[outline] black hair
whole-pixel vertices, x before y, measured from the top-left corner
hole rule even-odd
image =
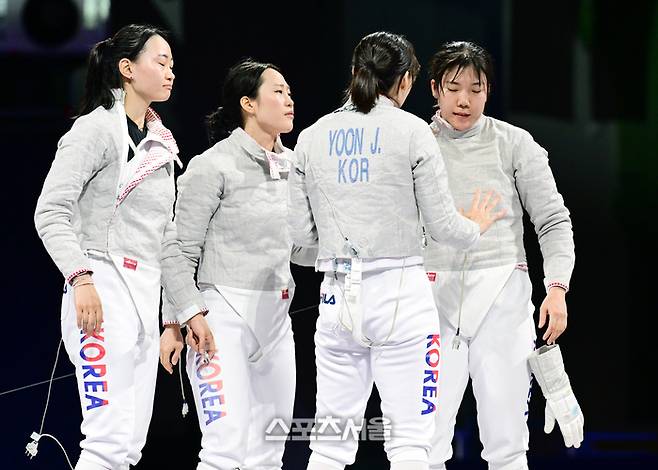
[[[429,63],[429,73],[430,79],[434,79],[437,87],[440,91],[445,74],[449,71],[456,68],[454,77],[459,75],[463,69],[472,66],[475,73],[481,82],[483,74],[486,79],[487,85],[487,93],[490,93],[493,80],[493,61],[491,55],[482,47],[474,43],[466,41],[445,42],[432,57]]]
[[[408,71],[414,81],[420,70],[420,66],[415,54],[413,45],[403,36],[387,32],[375,32],[362,38],[354,49],[352,60],[352,79],[346,94],[358,110],[363,113],[368,113],[374,106],[380,94],[386,95],[389,91],[404,75]]]
[[[270,63],[262,63],[246,57],[230,68],[224,81],[222,92],[222,105],[206,117],[206,127],[209,141],[211,145],[229,136],[234,129],[245,126],[240,101],[242,97],[246,96],[251,99],[255,99],[263,80],[262,76],[265,69],[272,69],[281,72],[278,67]]]
[[[119,61],[124,58],[135,61],[144,48],[146,42],[154,35],[159,35],[166,39],[166,32],[156,27],[148,25],[132,24],[123,27],[111,37],[94,45],[89,55],[85,88],[79,111],[79,115],[87,114],[99,106],[109,109],[114,105],[115,99],[112,94],[111,89],[123,87],[123,80],[118,68]]]

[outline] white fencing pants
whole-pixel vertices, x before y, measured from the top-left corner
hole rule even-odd
[[[77,328],[73,289],[68,285],[62,300],[61,320],[62,336],[68,356],[75,367],[78,389],[81,401],[82,417],[81,431],[86,437],[80,444],[82,450],[76,470],[128,469],[128,465],[135,465],[141,457],[141,451],[145,443],[152,412],[159,353],[158,305],[159,288],[155,288],[152,297],[153,301],[151,306],[138,313],[127,286],[115,267],[111,262],[90,257],[95,287],[101,300],[103,311],[102,332],[88,337]],[[142,318],[151,323],[145,329]]]
[[[269,439],[266,432],[275,419],[283,420],[289,430],[292,418],[296,381],[295,354],[291,323],[288,314],[292,291],[282,299],[280,293],[241,290],[219,287],[202,291],[209,310],[206,317],[214,337],[218,351],[208,365],[203,364],[198,354],[189,348],[187,352],[187,373],[192,385],[202,438],[198,470],[252,469],[265,470],[281,469],[285,443],[284,439]]]
[[[528,405],[530,397],[531,375],[526,359],[533,350],[536,337],[532,314],[531,293],[532,286],[527,272],[516,269],[512,273],[472,338],[461,339],[459,349],[454,349],[452,343],[457,329],[441,316],[441,334],[443,341],[441,373],[442,380],[439,396],[441,405],[436,416],[436,427],[430,459],[430,469],[444,469],[446,461],[452,457],[452,442],[457,414],[470,376],[477,405],[477,416],[480,438],[483,445],[482,458],[487,461],[490,470],[510,470],[527,469],[526,453],[529,439],[527,424]],[[463,311],[462,316],[470,314]]]
[[[426,469],[437,404],[439,352],[439,320],[428,279],[422,265],[406,267],[364,272],[361,280],[362,333],[377,345],[369,348],[357,343],[346,326],[350,321],[350,313],[344,301],[345,275],[327,273],[321,286],[321,302],[315,337],[317,374],[316,425],[317,437],[310,442],[312,452],[308,468],[330,468],[341,469],[354,462],[358,444],[358,434],[344,432],[351,426],[361,424],[373,384],[376,383],[382,401],[381,406],[384,419],[390,421],[390,436],[385,436],[385,449],[392,464],[416,461],[415,468]],[[332,429],[324,424],[338,420],[338,430]]]

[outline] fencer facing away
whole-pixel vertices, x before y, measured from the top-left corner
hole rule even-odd
[[[556,419],[567,446],[578,447],[583,439],[583,416],[568,380],[559,347],[554,344],[567,326],[566,294],[575,260],[571,219],[550,170],[546,151],[524,130],[482,114],[492,86],[493,73],[490,55],[482,48],[470,42],[451,42],[443,45],[432,58],[429,67],[431,91],[438,107],[430,125],[445,161],[450,190],[457,206],[466,203],[479,186],[491,187],[502,196],[501,205],[507,209],[506,215],[469,250],[461,250],[429,240],[424,252],[425,262],[440,317],[442,348],[440,399],[442,412],[436,414],[436,429],[432,442],[431,469],[442,469],[453,454],[451,446],[456,418],[469,378],[476,398],[478,426],[483,447],[482,457],[492,469],[514,470],[527,468],[528,433],[527,418],[532,374],[534,374],[546,398],[546,432],[550,432]],[[546,297],[540,308],[538,327],[547,326],[542,338],[550,345],[535,350],[536,335],[533,320],[532,290],[523,243],[523,209],[528,213],[537,233],[544,262]]]

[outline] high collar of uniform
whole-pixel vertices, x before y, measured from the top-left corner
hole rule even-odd
[[[432,122],[431,126],[435,134],[441,134],[453,139],[458,139],[471,137],[479,133],[483,125],[485,117],[484,114],[480,116],[474,125],[467,129],[461,131],[456,129],[447,121],[440,116],[440,110],[438,110],[432,117]]]
[[[126,93],[124,89],[122,88],[113,88],[115,89],[111,89],[112,97],[113,95],[114,100],[119,102],[122,104],[126,103],[125,102],[125,97]]]
[[[173,155],[178,164],[182,167],[182,164],[176,155],[180,152],[176,142],[170,130],[164,126],[160,117],[150,106],[146,111],[145,116],[145,124],[148,131],[147,135],[145,139],[150,139],[156,140],[163,144]],[[125,110],[125,102],[126,92],[121,88],[116,88],[111,90],[115,103],[112,109],[120,115],[121,119],[125,121],[127,116]]]
[[[231,132],[230,139],[235,141],[240,147],[244,149],[249,156],[257,160],[264,162],[268,161],[268,156],[283,154],[286,150],[281,141],[280,137],[278,135],[274,145],[274,152],[271,152],[265,149],[260,145],[241,127],[238,127]]]
[[[160,117],[153,109],[149,107],[146,112],[145,117],[146,126],[149,132],[157,135],[168,149],[176,156],[179,152],[176,142],[170,130],[164,126]],[[182,165],[179,160],[179,165]]]
[[[384,95],[380,95],[375,103],[375,107],[398,107],[398,105],[390,98]]]
[[[379,95],[377,100],[375,102],[373,109],[377,107],[399,107],[393,100],[388,97],[384,95]],[[339,108],[334,112],[347,111],[356,111],[356,107],[349,97],[346,102]]]

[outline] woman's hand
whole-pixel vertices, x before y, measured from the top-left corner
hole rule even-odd
[[[549,317],[548,327],[542,338],[548,345],[553,344],[562,333],[566,330],[567,324],[567,320],[566,291],[559,287],[551,287],[540,307],[540,312],[538,328],[542,328],[546,321],[546,317]]]
[[[491,191],[487,192],[482,198],[481,189],[477,189],[473,198],[471,208],[466,212],[462,209],[460,209],[460,213],[480,226],[480,234],[485,233],[491,226],[496,221],[505,216],[506,212],[504,209],[497,212],[493,212],[501,199],[500,195]]]
[[[73,290],[78,328],[82,330],[87,335],[91,335],[95,333],[100,333],[102,327],[103,317],[103,313],[101,301],[95,288],[90,274],[83,274],[74,278],[73,285]]]
[[[173,373],[173,367],[177,365],[183,348],[183,339],[180,327],[177,323],[170,325],[166,325],[160,339],[160,362],[165,369],[171,374]]]
[[[203,356],[206,352],[211,360],[216,351],[216,348],[212,332],[204,317],[203,313],[199,313],[187,321],[188,330],[186,340],[187,344],[195,350],[195,351]]]

